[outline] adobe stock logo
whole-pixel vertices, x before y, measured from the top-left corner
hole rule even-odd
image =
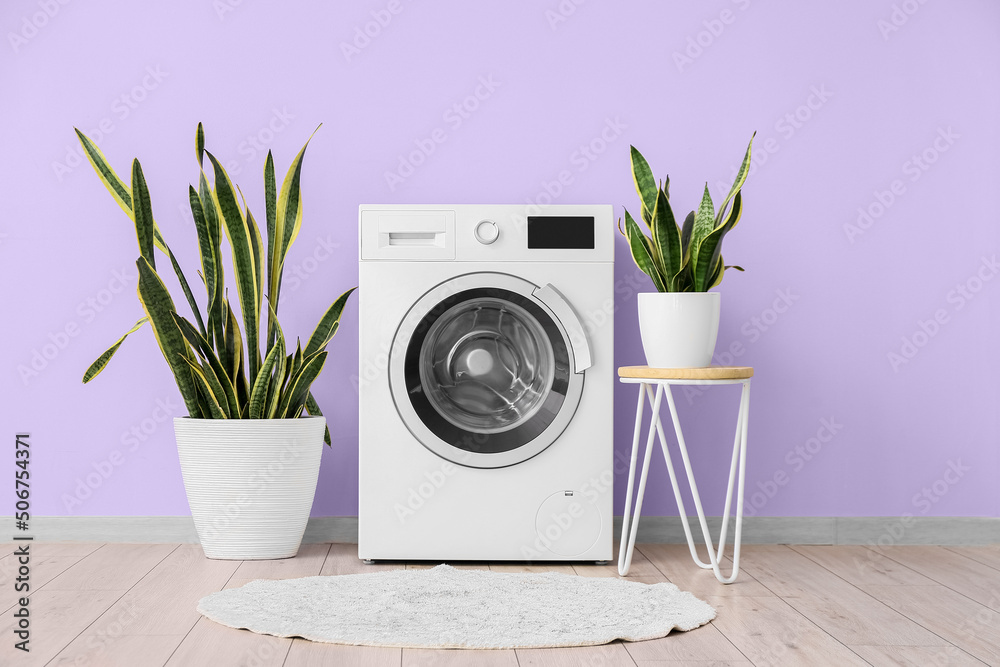
[[[858,238],[871,229],[908,190],[905,182],[898,178],[891,181],[885,190],[874,189],[873,198],[868,204],[857,209],[858,216],[855,223],[845,223],[842,228],[849,243],[854,244]],[[900,167],[902,173],[912,183],[918,182],[929,169],[939,160],[942,155],[950,150],[961,136],[949,127],[937,127],[937,136],[921,151],[913,154]]]
[[[892,33],[897,31],[908,22],[910,18],[918,12],[921,7],[928,0],[905,0],[899,4],[893,4],[891,13],[888,21],[884,19],[879,19],[876,24],[884,41],[888,41]]]
[[[144,103],[152,91],[158,89],[169,76],[168,72],[163,71],[160,65],[146,67],[140,80],[133,86],[113,99],[110,104],[108,113],[96,123],[88,126],[82,131],[97,144],[102,143],[107,136],[115,132],[118,127]],[[51,166],[54,174],[59,182],[87,161],[82,145],[75,143],[66,145],[63,161],[53,160]]]
[[[93,322],[115,299],[117,295],[127,291],[137,281],[137,273],[130,273],[130,268],[126,266],[119,270],[112,270],[110,279],[105,286],[79,303],[76,309],[76,317],[69,320],[56,330],[49,332],[46,342],[30,350],[30,358],[27,364],[19,364],[16,369],[23,385],[28,386],[30,382],[48,368],[82,331],[85,326]]]
[[[446,142],[449,137],[449,131],[436,126],[426,136],[412,140],[415,148],[406,154],[398,154],[398,163],[394,171],[384,170],[384,178],[389,189],[392,193],[409,178],[434,154],[438,146]],[[478,77],[477,85],[470,94],[446,108],[442,115],[442,121],[446,123],[452,132],[456,131],[471,118],[484,102],[493,96],[502,83],[495,80],[492,73]]]
[[[721,38],[727,27],[735,23],[738,15],[730,9],[722,9],[716,17],[702,21],[702,30],[687,38],[686,46],[683,51],[676,51],[672,52],[672,58],[679,73],[683,73],[688,68]],[[743,12],[751,6],[751,0],[731,0]]]
[[[965,280],[956,284],[946,295],[946,301],[952,309],[937,308],[929,318],[917,320],[917,329],[910,334],[901,337],[901,344],[898,349],[887,353],[887,360],[894,373],[898,373],[901,367],[909,363],[925,347],[931,342],[952,319],[952,315],[966,307],[1000,271],[1000,263],[997,259],[997,254],[990,257],[983,256],[975,272]]]
[[[373,18],[362,26],[355,26],[352,42],[350,43],[344,41],[340,42],[339,47],[344,57],[346,62],[350,63],[352,59],[360,55],[362,51],[372,44],[373,40],[377,39],[392,22],[395,16],[399,15],[405,8],[400,0],[389,0],[384,8],[371,11],[369,15]]]
[[[64,5],[68,4],[71,0],[38,0],[37,5],[41,10],[28,15],[22,16],[18,32],[8,32],[7,37],[12,49],[16,54],[34,38],[38,35],[40,30],[47,26],[51,20],[59,13]]]

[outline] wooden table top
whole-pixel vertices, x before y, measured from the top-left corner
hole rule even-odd
[[[722,380],[732,380],[747,379],[753,377],[753,368],[737,366],[713,366],[698,368],[655,368],[647,366],[627,366],[618,368],[618,375],[622,378],[649,379]]]

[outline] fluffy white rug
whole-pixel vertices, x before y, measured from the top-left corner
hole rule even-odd
[[[613,578],[572,576],[558,573],[530,574],[461,570],[443,564],[429,570],[396,570],[354,575],[320,576],[289,580],[257,580],[244,586],[211,594],[200,601],[197,611],[223,625],[281,637],[301,637],[317,642],[388,647],[498,649],[599,645],[618,639],[637,641],[663,637],[675,629],[687,631],[715,619],[715,610],[707,603],[667,582],[649,585]]]

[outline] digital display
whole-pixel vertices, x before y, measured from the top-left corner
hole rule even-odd
[[[595,220],[593,216],[528,216],[528,249],[595,249]]]

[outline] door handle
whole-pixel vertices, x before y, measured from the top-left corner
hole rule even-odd
[[[573,373],[581,373],[592,366],[592,355],[586,331],[575,311],[563,295],[552,284],[547,284],[543,287],[537,288],[533,291],[533,296],[553,312],[566,331],[569,338],[574,364]]]

